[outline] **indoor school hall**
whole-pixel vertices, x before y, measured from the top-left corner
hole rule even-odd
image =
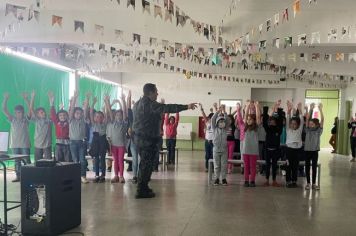
[[[0,235],[75,235],[97,236],[108,235],[160,236],[189,235],[354,235],[356,211],[356,107],[355,94],[356,32],[354,10],[356,2],[349,0],[331,1],[321,0],[100,0],[53,1],[49,0],[0,0]]]

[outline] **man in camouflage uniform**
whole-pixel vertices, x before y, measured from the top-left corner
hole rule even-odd
[[[140,158],[140,161],[138,177],[138,182],[136,198],[149,198],[156,197],[152,190],[148,187],[148,183],[150,180],[153,168],[155,156],[157,155],[158,149],[158,144],[160,137],[160,126],[162,118],[162,114],[167,113],[177,113],[185,110],[197,108],[195,103],[187,105],[167,104],[162,104],[157,102],[158,91],[155,84],[146,84],[143,89],[144,96],[134,105],[133,110],[134,119],[133,120],[133,125],[134,141],[137,147]]]

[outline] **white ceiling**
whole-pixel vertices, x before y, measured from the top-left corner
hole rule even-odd
[[[296,45],[296,36],[303,33],[307,34],[309,44],[311,32],[320,31],[321,37],[321,43],[316,51],[323,53],[329,51],[356,52],[356,15],[354,11],[356,4],[356,0],[319,0],[316,5],[308,6],[308,0],[301,0],[301,13],[294,19],[292,7],[294,0],[237,0],[236,10],[228,11],[233,0],[174,0],[175,4],[183,11],[197,21],[217,25],[222,24],[224,37],[229,40],[233,40],[245,34],[255,27],[255,35],[250,37],[251,41],[267,40],[270,44],[275,37],[293,36]],[[121,5],[116,4],[116,0],[76,0],[74,5],[74,0],[42,0],[45,6],[41,10],[40,22],[33,21],[29,22],[24,21],[15,32],[8,34],[4,42],[63,43],[79,44],[86,43],[105,43],[118,45],[123,43],[114,38],[114,29],[120,29],[127,33],[124,38],[125,43],[132,41],[132,33],[142,34],[142,42],[147,45],[149,37],[168,40],[173,43],[178,42],[186,44],[211,46],[211,41],[206,40],[203,36],[196,34],[188,20],[185,27],[176,27],[174,18],[172,23],[153,17],[153,4],[159,4],[163,7],[163,0],[151,0],[151,15],[142,12],[141,0],[136,0],[136,10],[126,7],[126,0],[121,0]],[[297,63],[289,66],[294,67],[302,66],[329,72],[356,74],[352,64],[324,63]],[[10,3],[28,7],[37,1],[34,0],[0,0],[0,33],[10,23],[15,20],[10,16],[5,17],[5,4]],[[273,18],[276,13],[281,13],[287,6],[289,10],[289,22],[282,24],[275,28],[272,25],[272,31],[267,33],[265,28],[266,20],[271,18],[273,23]],[[352,25],[351,37],[329,43],[326,38],[330,29],[334,27],[340,32],[342,27]],[[290,53],[294,52],[298,54],[305,51],[312,53],[314,49],[293,45],[293,48],[269,51],[277,55],[281,53]],[[81,20],[85,22],[85,33],[74,32],[74,20]],[[51,15],[63,16],[63,27],[51,26]],[[104,35],[98,35],[95,31],[94,24],[105,26]],[[261,23],[265,24],[262,34],[258,34],[258,27]]]

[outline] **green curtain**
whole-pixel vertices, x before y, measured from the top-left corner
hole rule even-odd
[[[21,96],[21,92],[26,92],[30,95],[33,90],[36,92],[35,108],[43,106],[49,115],[49,110],[48,91],[52,91],[56,95],[55,106],[58,107],[62,103],[66,105],[69,103],[68,95],[69,85],[69,74],[70,73],[58,70],[13,56],[2,54],[0,54],[0,86],[1,104],[2,102],[2,95],[7,91],[10,95],[8,106],[10,113],[13,113],[14,106],[19,104],[24,106],[27,113],[27,109]],[[5,116],[1,113],[0,118],[0,131],[9,131],[10,125],[6,120]],[[30,133],[31,143],[33,146],[34,130],[34,125],[30,124]],[[55,143],[55,138],[53,135],[53,140]]]
[[[81,105],[85,99],[85,96],[87,92],[93,93],[92,94],[92,96],[97,97],[98,101],[95,108],[97,110],[101,110],[104,104],[104,97],[107,93],[111,98],[112,99],[116,99],[118,94],[118,86],[116,85],[111,84],[99,81],[84,77],[79,78],[79,100]]]

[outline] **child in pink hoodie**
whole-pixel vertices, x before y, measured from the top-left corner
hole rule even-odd
[[[166,136],[166,143],[168,154],[168,164],[175,164],[175,153],[176,143],[177,129],[179,121],[179,113],[176,113],[176,116],[169,116],[169,114],[166,114],[165,116]]]

